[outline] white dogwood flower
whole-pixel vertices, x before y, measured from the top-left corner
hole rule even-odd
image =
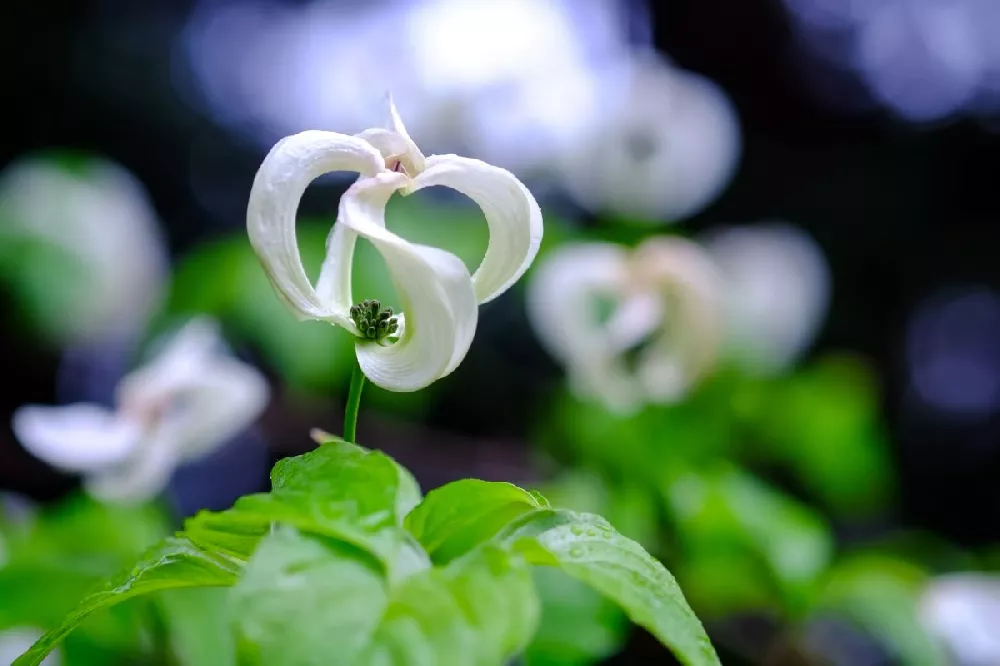
[[[779,372],[797,360],[813,341],[827,313],[830,297],[830,271],[822,250],[809,234],[786,223],[768,223],[752,226],[722,228],[704,237],[702,241],[726,278],[727,322],[727,340],[730,356],[748,371],[759,374]]]
[[[14,413],[13,426],[16,436],[28,452],[61,470],[84,475],[86,490],[102,501],[122,502],[143,501],[164,490],[178,464],[206,456],[247,427],[263,411],[269,392],[265,378],[255,369],[225,354],[217,325],[209,319],[195,319],[178,332],[150,362],[123,378],[116,390],[116,409],[85,403],[55,407],[31,405],[21,407]]]
[[[633,250],[611,243],[584,243],[566,246],[553,252],[537,270],[529,286],[527,305],[530,319],[545,349],[565,365],[572,387],[579,396],[598,398],[610,408],[622,412],[632,411],[647,402],[667,403],[680,399],[713,367],[719,345],[722,323],[722,281],[708,255],[695,243],[679,238],[653,237]],[[602,320],[599,312],[602,299],[613,305],[610,316]],[[635,367],[630,369],[626,354],[638,348]]]
[[[373,383],[392,391],[415,391],[452,372],[468,352],[476,328],[479,305],[499,296],[523,274],[538,251],[542,233],[542,214],[532,195],[510,172],[478,160],[452,155],[424,156],[407,133],[390,98],[388,128],[373,128],[353,136],[323,131],[308,131],[284,138],[267,155],[256,176],[249,198],[247,223],[250,240],[278,294],[299,318],[325,321],[342,327],[359,337],[356,349],[361,370]],[[483,210],[491,237],[482,263],[472,275],[460,259],[447,251],[406,241],[385,227],[385,206],[394,192],[406,194],[435,185],[450,187],[468,196]],[[327,254],[315,287],[305,273],[297,243],[295,227],[297,207],[306,188],[317,176],[334,171],[353,171],[361,175],[341,198],[337,220],[327,241]],[[353,254],[358,236],[370,241],[385,259],[404,311],[393,319],[390,312],[353,305],[351,282]]]
[[[724,91],[709,79],[677,67],[659,55],[644,53],[625,59],[605,75],[612,92],[605,95],[609,107],[588,137],[565,154],[561,170],[564,185],[577,201],[591,210],[613,212],[650,224],[673,222],[695,215],[717,198],[735,174],[742,148],[741,130],[735,109]]]
[[[918,612],[921,623],[929,634],[941,642],[955,658],[957,663],[969,666],[990,666],[1000,663],[1000,635],[996,632],[1000,624],[1000,577],[990,575],[970,573],[957,573],[937,577],[931,580],[922,593],[918,608]]]

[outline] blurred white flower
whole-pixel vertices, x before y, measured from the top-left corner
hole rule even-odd
[[[34,644],[45,633],[39,629],[31,627],[13,627],[6,629],[0,630],[0,665],[7,665],[11,664]],[[40,662],[40,666],[60,666],[63,662],[61,650],[55,649],[45,659]]]
[[[523,274],[537,253],[542,235],[542,216],[534,197],[511,173],[478,160],[451,155],[424,156],[409,137],[390,98],[387,128],[373,128],[353,136],[321,131],[308,131],[282,139],[269,153],[259,169],[250,194],[247,217],[249,238],[279,296],[299,318],[328,321],[358,336],[356,351],[361,370],[373,383],[392,391],[415,391],[452,372],[464,358],[472,342],[478,318],[478,306],[502,294]],[[441,249],[410,243],[385,228],[385,206],[394,192],[409,193],[440,184],[467,195],[484,211],[490,234],[489,245],[480,266],[472,276],[460,258]],[[310,282],[301,261],[295,230],[296,210],[309,182],[330,171],[351,171],[361,174],[340,201],[338,217],[327,242],[327,254],[315,287]],[[359,330],[358,310],[353,308],[351,281],[354,250],[359,236],[371,242],[384,258],[404,308],[387,334],[396,334],[395,343],[389,343],[382,332]]]
[[[462,0],[369,1],[321,0],[293,5],[264,0],[235,3],[199,3],[183,35],[178,62],[186,61],[198,102],[222,122],[269,146],[280,137],[312,127],[333,126],[348,134],[364,129],[375,112],[374,101],[356,93],[363,89],[392,89],[406,115],[408,125],[428,152],[467,152],[523,176],[549,167],[554,158],[590,130],[604,110],[611,83],[597,76],[602,66],[625,56],[636,40],[627,27],[642,22],[643,3],[612,0]]]
[[[1000,577],[981,574],[961,573],[937,577],[928,584],[921,597],[918,610],[920,619],[926,631],[940,641],[951,653],[959,666],[996,666],[1000,661]]]
[[[726,278],[727,285],[729,350],[735,359],[749,371],[766,374],[782,370],[799,358],[812,342],[827,313],[830,294],[830,278],[829,269],[822,251],[812,238],[802,231],[783,222],[753,226],[727,228],[708,234],[702,240]]]
[[[849,72],[864,84],[867,96],[893,111],[903,119],[918,123],[936,121],[967,112],[986,115],[995,114],[1000,106],[1000,46],[994,36],[1000,26],[1000,3],[989,0],[784,0],[789,10],[797,20],[800,45],[843,72]],[[822,85],[823,77],[806,71],[807,82]],[[840,85],[837,103],[844,103],[844,88]]]
[[[874,96],[908,120],[917,121],[936,120],[962,110],[975,98],[988,67],[985,50],[977,30],[979,14],[969,2],[959,0],[951,2],[918,2],[886,3],[874,10],[858,28],[855,63]],[[995,41],[994,34],[998,26],[994,25],[987,41]]]
[[[582,397],[596,397],[612,410],[629,413],[647,402],[672,402],[683,397],[714,365],[722,331],[722,282],[710,258],[697,244],[680,238],[653,237],[633,250],[610,243],[583,243],[565,246],[553,251],[533,274],[527,295],[528,315],[542,345],[565,366],[573,391]],[[638,350],[635,368],[630,368],[625,357],[631,350]],[[607,318],[602,320],[600,309],[602,299],[613,308]]]
[[[133,176],[113,162],[97,158],[77,159],[69,163],[41,155],[22,158],[8,166],[0,176],[0,242],[7,244],[20,240],[37,241],[58,248],[73,265],[73,271],[46,265],[28,266],[35,291],[56,280],[66,282],[52,286],[65,295],[41,317],[47,333],[60,342],[91,342],[119,335],[131,335],[139,332],[161,300],[167,268],[167,260],[154,210],[143,187]],[[36,261],[23,255],[7,258],[12,261]],[[40,255],[38,262],[50,261]]]
[[[736,111],[723,91],[705,77],[671,66],[662,56],[650,53],[633,56],[608,73],[603,79],[616,87],[602,96],[613,101],[589,138],[565,153],[562,168],[564,184],[576,199],[592,210],[618,213],[651,223],[673,222],[696,214],[715,199],[733,177],[741,150],[741,135]]]
[[[28,405],[16,410],[13,420],[14,432],[24,447],[36,457],[62,470],[83,474],[87,492],[102,501],[121,502],[143,501],[163,491],[178,464],[206,456],[247,427],[263,411],[269,392],[265,378],[255,369],[225,354],[217,325],[209,319],[195,319],[183,327],[150,362],[123,378],[117,388],[115,411],[92,403],[55,407]]]
[[[461,143],[488,161],[522,174],[542,172],[555,167],[558,158],[593,132],[599,118],[604,114],[614,81],[605,81],[599,76],[602,66],[625,58],[630,50],[623,28],[628,24],[627,9],[622,3],[605,0],[507,0],[470,3],[463,0],[432,0],[415,4],[407,24],[416,78],[426,95],[424,105],[429,113],[417,126],[423,132],[444,138],[450,132],[451,144]],[[441,108],[451,108],[451,114],[439,114]]]

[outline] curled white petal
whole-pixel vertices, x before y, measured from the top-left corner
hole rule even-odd
[[[116,391],[118,403],[128,411],[156,410],[163,399],[201,379],[213,358],[223,352],[223,345],[218,325],[214,320],[202,317],[189,322],[172,336],[149,362],[128,374],[119,384]]]
[[[348,313],[341,305],[323,301],[305,273],[296,239],[295,224],[298,205],[308,185],[319,176],[332,171],[351,171],[370,176],[384,170],[384,159],[377,149],[362,138],[321,131],[307,131],[282,139],[267,155],[257,173],[251,190],[247,214],[247,226],[250,240],[278,294],[301,319],[317,319],[329,321],[353,330]],[[325,273],[334,270],[324,265]]]
[[[665,315],[664,299],[656,292],[646,291],[627,294],[624,299],[611,315],[607,323],[609,337],[610,349],[621,353],[633,348],[649,338],[663,323]]]
[[[639,375],[651,398],[662,401],[681,397],[716,364],[724,329],[724,285],[722,277],[711,258],[698,244],[681,238],[654,237],[640,245],[633,256],[635,276],[641,290],[649,290],[663,298],[666,304],[664,320],[653,343],[642,352],[639,362]]]
[[[234,437],[256,419],[266,406],[269,390],[266,380],[257,370],[236,360],[219,359],[206,368],[201,377],[176,395],[170,413],[165,414],[163,420],[172,424],[171,428],[181,459],[186,460],[198,459],[211,452]]]
[[[478,160],[452,155],[435,155],[427,158],[425,171],[414,179],[410,192],[439,184],[456,190],[474,200],[485,215],[490,231],[489,243],[484,259],[472,278],[479,303],[488,302],[504,292],[523,275],[537,254],[543,234],[542,214],[536,201],[526,187],[511,172]]]
[[[598,335],[597,314],[594,310],[595,299],[601,295],[617,297],[627,281],[627,251],[622,247],[608,243],[587,243],[562,247],[550,253],[533,274],[526,293],[526,305],[531,323],[542,344],[551,355],[567,364],[582,356],[596,353],[604,344],[604,336]]]
[[[406,185],[409,180],[404,174],[385,172],[373,177],[358,180],[341,199],[338,221],[372,243],[385,260],[402,304],[405,326],[397,342],[384,346],[359,340],[356,349],[361,370],[374,383],[391,391],[415,391],[452,372],[465,356],[471,343],[478,317],[478,306],[468,270],[459,258],[440,249],[410,243],[385,229],[384,208],[392,193]]]
[[[358,234],[344,224],[334,224],[326,243],[326,253],[316,285],[316,292],[321,302],[326,304],[333,312],[348,313],[353,304],[352,291],[353,260]],[[359,334],[352,320],[334,322],[344,326],[353,334]]]
[[[599,398],[612,409],[626,411],[636,408],[641,400],[638,388],[619,358],[622,350],[612,329],[601,325],[596,307],[597,299],[602,296],[619,300],[628,288],[628,251],[624,248],[610,243],[587,243],[563,247],[553,252],[534,272],[526,294],[526,304],[530,321],[540,341],[549,353],[565,365],[573,391],[583,396]]]
[[[142,450],[133,455],[121,464],[96,471],[84,478],[84,487],[90,495],[101,501],[115,503],[140,503],[156,497],[166,488],[180,460],[180,455],[175,434],[171,429],[160,428],[155,431],[146,433],[142,442]]]
[[[13,416],[13,429],[17,438],[29,453],[51,465],[67,472],[86,472],[120,463],[136,450],[142,435],[142,425],[134,420],[125,418],[99,405],[80,404],[61,407],[52,407],[29,405],[19,408]]]
[[[390,162],[398,160],[404,171],[411,177],[424,171],[426,158],[409,135],[401,119],[391,96],[387,94],[386,98],[387,110],[387,119],[385,128],[374,128],[366,130],[358,135],[373,145],[382,155],[391,170],[394,166]]]
[[[178,458],[183,460],[199,458],[225,443],[255,419],[265,407],[269,394],[267,381],[256,369],[227,355],[218,324],[209,318],[199,318],[191,321],[175,334],[151,362],[127,375],[118,386],[119,410],[158,429],[170,422]]]

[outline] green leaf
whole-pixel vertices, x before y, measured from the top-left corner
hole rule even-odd
[[[234,560],[245,563],[253,553],[257,545],[271,530],[272,513],[260,509],[258,505],[271,503],[272,499],[269,495],[252,495],[239,498],[231,509],[219,512],[201,511],[185,521],[183,535],[203,550],[224,554]]]
[[[523,650],[537,627],[539,608],[529,568],[523,558],[491,544],[485,545],[443,567],[424,571],[405,580],[393,593],[382,623],[373,637],[372,644],[359,660],[359,666],[489,666],[500,664]]]
[[[655,550],[659,527],[658,517],[659,497],[644,485],[628,482],[614,483],[590,470],[571,468],[546,484],[540,489],[551,505],[576,511],[601,515],[614,525],[619,532],[637,541],[649,550]]]
[[[95,611],[106,608],[137,596],[174,588],[225,586],[234,584],[240,568],[228,558],[203,551],[186,539],[173,537],[148,550],[138,563],[128,571],[114,577],[101,589],[84,598],[75,611],[65,618],[59,626],[48,632],[24,655],[14,662],[14,666],[36,666],[71,631]]]
[[[532,577],[532,571],[524,558],[492,545],[487,544],[460,559],[454,561],[442,570],[442,577],[462,608],[466,619],[477,631],[477,651],[483,664],[497,663],[499,655],[505,659],[522,652],[537,629],[540,612],[540,606]]]
[[[419,486],[409,472],[386,455],[351,444],[337,438],[330,437],[310,453],[278,461],[271,473],[273,495],[291,503],[300,497],[303,502],[312,504],[334,502],[350,508],[351,514],[368,527],[391,525],[402,525],[403,519],[421,500]]]
[[[524,655],[527,666],[582,666],[595,663],[617,652],[625,641],[628,629],[628,619],[615,603],[582,582],[555,568],[537,566],[532,573],[542,608],[539,627]]]
[[[916,614],[919,596],[927,579],[926,573],[909,562],[878,554],[863,554],[847,557],[830,571],[823,589],[816,602],[815,611],[833,611],[851,620],[886,645],[904,666],[946,666],[950,662],[940,645],[925,632]]]
[[[272,493],[243,496],[228,510],[221,512],[201,512],[186,522],[184,534],[201,547],[221,552],[245,562],[274,523],[293,526],[299,531],[340,540],[358,547],[376,559],[392,580],[430,565],[426,555],[400,525],[404,514],[420,500],[419,488],[411,475],[387,456],[333,438],[305,455],[279,461],[272,471]]]
[[[394,525],[383,525],[376,521],[370,526],[353,513],[353,505],[334,502],[309,502],[307,496],[293,495],[288,501],[272,494],[257,494],[240,498],[231,509],[221,512],[201,512],[186,522],[184,535],[203,548],[218,551],[244,562],[251,556],[258,544],[271,530],[272,524],[282,524],[295,527],[298,531],[339,540],[361,549],[392,579],[402,577],[416,570],[429,566],[429,559],[406,531]]]
[[[21,531],[9,543],[11,563],[43,564],[49,566],[99,576],[111,574],[156,542],[170,533],[165,515],[159,507],[152,505],[120,506],[102,504],[80,493],[40,511],[27,529]]]
[[[523,649],[537,625],[538,607],[528,567],[522,558],[489,544],[444,567],[420,571],[390,587],[364,557],[345,544],[299,533],[290,528],[278,531],[264,539],[248,565],[245,576],[233,590],[233,608],[237,609],[242,658],[250,663],[279,663],[291,666],[328,666],[332,664],[464,666],[498,664]]]
[[[388,604],[388,592],[380,572],[345,544],[300,534],[290,528],[277,530],[262,541],[247,566],[243,577],[232,590],[232,604],[238,614],[236,624],[241,646],[241,660],[253,653],[255,663],[300,666],[336,664],[351,664],[368,644]]]
[[[824,572],[832,557],[833,539],[825,522],[808,507],[737,468],[722,463],[703,470],[692,470],[668,477],[664,485],[664,496],[683,542],[689,551],[703,553],[724,552],[739,548],[760,558],[766,565],[790,609],[798,613],[807,601],[819,576]]]
[[[534,564],[556,566],[618,603],[633,621],[648,630],[670,649],[681,662],[689,666],[716,665],[720,663],[700,621],[691,609],[672,575],[637,543],[617,533],[607,521],[598,516],[561,510],[542,509],[522,518],[498,535],[498,540],[511,546],[523,554]]]
[[[145,549],[169,533],[164,516],[157,506],[107,506],[80,495],[74,495],[57,503],[42,507],[8,525],[8,561],[0,570],[0,629],[17,626],[31,626],[48,629],[58,626],[77,606],[80,600],[117,572],[132,565]],[[71,663],[94,656],[98,663],[105,663],[114,655],[135,655],[143,651],[149,623],[148,600],[138,599],[92,615],[73,633],[64,650],[65,661]]]
[[[228,588],[188,588],[165,591],[156,595],[156,602],[163,616],[163,621],[167,629],[171,652],[183,666],[227,666],[235,663],[234,645],[228,618]]]
[[[548,507],[548,503],[540,496],[522,489],[513,484],[488,482],[474,479],[465,479],[447,484],[430,492],[423,501],[406,516],[405,526],[419,541],[435,563],[442,564],[462,555],[496,535],[499,531],[517,517],[534,510]]]
[[[793,472],[798,482],[831,509],[846,515],[865,514],[884,507],[893,494],[896,483],[885,432],[880,421],[879,404],[875,381],[870,369],[859,358],[838,354],[828,356],[800,371],[783,377],[746,383],[737,399],[746,422],[758,441],[754,454],[762,454]]]

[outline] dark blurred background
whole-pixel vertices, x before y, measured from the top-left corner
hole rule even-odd
[[[870,359],[884,384],[884,405],[901,467],[905,520],[977,542],[998,536],[995,516],[1000,504],[997,404],[1000,396],[1000,308],[994,292],[1000,280],[998,216],[1000,205],[993,183],[1000,153],[1000,137],[978,118],[949,116],[925,122],[910,122],[874,101],[856,76],[833,59],[824,59],[818,42],[834,38],[802,27],[778,0],[675,0],[644,7],[633,1],[635,38],[648,36],[679,65],[712,78],[728,92],[738,110],[744,133],[744,156],[734,181],[719,199],[684,225],[695,231],[716,223],[786,217],[815,235],[833,269],[832,308],[816,347],[855,350]],[[171,254],[181,254],[196,243],[242,226],[246,197],[263,149],[229,133],[193,107],[177,89],[177,39],[196,3],[103,1],[8,3],[0,29],[6,57],[0,76],[7,94],[6,131],[0,139],[0,160],[5,164],[26,152],[55,147],[94,151],[122,163],[144,183],[164,224]],[[985,309],[949,323],[946,337],[922,352],[957,356],[939,362],[970,367],[994,399],[983,409],[953,411],[914,396],[909,376],[914,364],[931,362],[907,357],[907,339],[918,313],[942,290],[985,291]],[[6,371],[2,400],[5,414],[26,401],[51,402],[58,357],[8,337],[2,349]],[[526,431],[523,406],[508,406],[519,418],[490,417],[491,409],[458,409],[443,398],[432,424],[447,431],[515,440]],[[23,456],[5,429],[0,485],[40,497],[52,497],[66,485]],[[540,354],[529,335],[506,336],[503,354],[536,360]],[[539,366],[493,389],[512,401]]]
[[[974,87],[971,72],[996,84],[1000,54],[972,54],[964,28],[1000,26],[992,0],[953,2],[886,0],[675,0],[649,4],[633,0],[620,3],[618,30],[636,45],[654,45],[680,67],[710,78],[729,95],[738,113],[744,148],[732,183],[710,205],[672,227],[692,235],[717,225],[775,219],[791,221],[817,239],[832,270],[831,306],[811,354],[845,349],[862,355],[874,372],[899,476],[901,501],[893,524],[930,530],[969,547],[1000,539],[1000,262],[1000,199],[994,186],[1000,159],[1000,88]],[[242,230],[252,176],[279,130],[223,117],[217,99],[229,90],[222,85],[206,105],[189,61],[190,21],[241,3],[84,0],[75,2],[10,2],[0,12],[5,130],[0,136],[0,168],[27,153],[56,148],[104,155],[128,169],[148,190],[172,257],[182,257],[201,244]],[[526,440],[560,371],[536,343],[519,302],[510,295],[484,309],[475,344],[459,372],[440,382],[427,404],[384,417],[378,400],[363,412],[359,432],[367,445],[393,452],[428,488],[465,475],[525,482],[536,478]],[[4,380],[0,396],[0,486],[43,501],[62,497],[78,483],[24,454],[10,431],[8,418],[23,402],[57,403],[108,396],[118,374],[132,363],[128,354],[90,355],[76,365],[68,351],[36,343],[7,304],[0,309]],[[270,460],[309,449],[308,427],[339,428],[345,383],[301,402],[277,388],[258,432]],[[556,191],[539,199],[584,229],[609,225]],[[304,212],[333,217],[337,192],[324,188],[307,196]],[[238,335],[233,343],[242,357],[259,362],[277,385],[280,372]],[[407,38],[391,30],[370,35],[386,58],[398,57],[394,42]],[[881,22],[869,51],[849,46],[866,21]],[[267,485],[263,463],[238,482],[240,492]],[[353,94],[377,100],[387,85],[376,81],[368,91],[361,77]],[[406,90],[393,93],[406,117]],[[232,115],[250,98],[234,96]],[[365,3],[340,2],[345,14]],[[302,40],[336,39],[317,31]],[[244,67],[243,78],[267,74]],[[310,4],[286,0],[285,10]],[[352,90],[345,82],[332,96]]]

